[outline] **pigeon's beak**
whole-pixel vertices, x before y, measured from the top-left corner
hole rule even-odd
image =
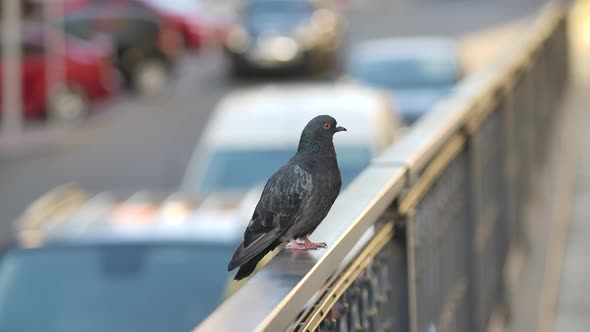
[[[340,127],[336,127],[336,132],[347,131],[347,129],[343,127],[339,126]]]

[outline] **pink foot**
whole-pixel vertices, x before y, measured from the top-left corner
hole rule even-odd
[[[309,236],[303,236],[304,244],[311,246],[315,246],[317,250],[317,248],[326,248],[327,246],[327,244],[323,242],[315,243],[311,241],[308,237]]]
[[[308,244],[306,243],[300,243],[293,239],[292,239],[288,245],[287,243],[286,249],[295,250],[313,250],[317,249],[317,246]]]

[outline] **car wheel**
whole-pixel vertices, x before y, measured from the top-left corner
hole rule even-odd
[[[68,87],[64,87],[58,89],[51,94],[48,107],[48,114],[49,120],[61,123],[66,123],[75,122],[85,118],[88,112],[89,105],[84,93],[79,89]]]
[[[132,77],[134,89],[140,96],[151,96],[162,92],[168,83],[170,78],[170,73],[165,63],[160,60],[152,59],[144,61],[138,65],[134,71],[133,78]]]

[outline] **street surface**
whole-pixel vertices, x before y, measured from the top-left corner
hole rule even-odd
[[[68,182],[76,182],[95,190],[134,190],[142,188],[173,188],[179,184],[190,156],[211,111],[222,96],[233,88],[242,85],[257,84],[261,82],[234,82],[226,76],[223,59],[217,51],[206,51],[195,56],[188,56],[179,67],[178,79],[162,97],[140,100],[126,95],[99,107],[98,113],[81,126],[67,133],[67,140],[34,153],[16,157],[0,156],[0,233],[4,239],[10,233],[9,225],[33,199],[56,186]],[[460,37],[475,31],[482,30],[526,16],[534,14],[544,0],[348,0],[346,12],[348,19],[348,41],[352,43],[369,38],[420,35],[439,35]]]

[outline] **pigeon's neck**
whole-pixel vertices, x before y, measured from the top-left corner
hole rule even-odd
[[[331,153],[335,155],[335,150],[332,140],[320,141],[304,136],[300,140],[297,152],[305,153],[324,152]]]

